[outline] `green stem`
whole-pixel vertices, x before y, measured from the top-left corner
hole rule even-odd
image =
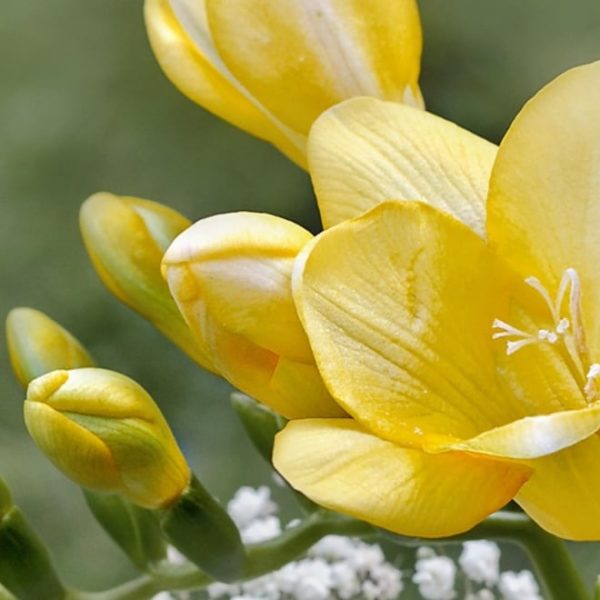
[[[246,561],[242,579],[252,579],[273,571],[298,558],[325,535],[367,536],[377,534],[376,529],[365,523],[331,513],[320,511],[311,515],[296,527],[287,530],[278,537],[263,543],[247,546]],[[161,591],[180,591],[204,588],[214,580],[191,564],[184,565],[162,565],[150,574],[145,575],[107,591],[97,592],[87,592],[72,590],[68,593],[67,600],[146,600]]]
[[[324,536],[333,534],[346,536],[367,537],[384,534],[386,538],[401,546],[412,546],[460,543],[470,540],[490,539],[518,544],[526,550],[531,558],[547,600],[589,600],[589,596],[566,547],[561,540],[545,532],[522,513],[503,511],[496,513],[466,533],[442,539],[409,538],[380,531],[368,524],[328,512],[318,511],[307,518],[299,526],[287,530],[275,539],[248,547],[243,579],[252,579],[273,571],[296,559]],[[149,574],[105,592],[70,592],[68,600],[146,600],[161,591],[179,591],[204,588],[214,580],[190,564],[176,566],[166,565]]]
[[[411,546],[459,543],[469,540],[489,539],[514,543],[523,547],[530,557],[547,600],[589,600],[590,596],[563,541],[540,528],[525,513],[501,511],[491,516],[468,532],[443,539],[428,539],[408,538],[386,533],[387,538],[402,546]]]

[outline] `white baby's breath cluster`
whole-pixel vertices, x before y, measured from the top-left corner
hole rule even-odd
[[[387,561],[380,547],[359,540],[337,536],[327,536],[311,548],[305,558],[288,564],[273,573],[239,584],[225,584],[215,583],[208,588],[209,597],[213,599],[252,600],[395,600],[402,591],[402,573]],[[239,528],[244,542],[249,543],[261,542],[279,535],[282,529],[281,521],[276,515],[278,507],[271,499],[269,487],[256,488],[242,487],[228,504],[228,512]]]
[[[421,595],[426,600],[451,600],[458,597],[456,589],[459,574],[465,590],[463,600],[543,600],[537,583],[532,573],[526,570],[517,573],[510,571],[500,572],[500,560],[501,552],[498,545],[489,541],[482,540],[465,542],[458,560],[458,566],[449,556],[439,555],[430,547],[419,547],[412,581],[416,584]]]
[[[270,574],[238,584],[214,583],[207,588],[208,597],[212,600],[394,600],[404,597],[403,572],[387,560],[380,546],[356,539],[330,535],[322,539],[309,550],[305,558],[293,562]],[[513,572],[509,571],[501,572],[500,565],[501,552],[498,545],[490,541],[465,541],[457,561],[426,546],[418,548],[414,568],[404,564],[404,573],[413,582],[423,600],[543,600],[536,580],[530,571]],[[272,500],[270,488],[264,486],[257,488],[241,487],[228,504],[228,512],[240,530],[242,538],[246,544],[258,543],[278,536],[283,528],[278,515],[278,505]],[[182,599],[189,598],[188,594],[170,595],[165,593],[157,595],[154,600]],[[171,562],[185,562],[185,558],[171,548],[168,556]],[[294,527],[299,522],[290,522],[287,527]]]

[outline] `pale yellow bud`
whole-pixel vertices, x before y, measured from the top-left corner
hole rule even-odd
[[[45,373],[58,369],[72,369],[76,368],[94,366],[94,361],[78,340],[57,323],[41,312],[30,308],[21,307],[10,311],[6,323],[6,332],[9,356],[14,373],[21,384],[26,388],[31,380]]]
[[[292,295],[291,276],[295,257],[313,235],[290,221],[267,214],[249,213],[233,213],[209,217],[196,223],[175,239],[163,258],[163,273],[182,314],[220,374],[241,390],[290,418],[309,416],[339,416],[344,414],[327,393],[316,367],[307,337],[298,317]]]
[[[26,425],[34,441],[52,462],[71,479],[81,486],[94,490],[120,494],[132,502],[146,508],[157,508],[167,506],[177,500],[189,484],[191,475],[190,470],[160,410],[146,391],[138,384],[126,376],[105,369],[85,368],[67,371],[63,370],[51,372],[32,381],[29,386],[24,408]]]
[[[156,202],[106,193],[98,193],[85,200],[80,213],[80,226],[85,245],[96,271],[109,290],[119,299],[151,322],[165,335],[186,352],[192,359],[205,368],[213,370],[210,360],[203,352],[181,317],[165,283],[160,274],[160,264],[164,252],[175,237],[189,226],[190,222],[177,212]]]

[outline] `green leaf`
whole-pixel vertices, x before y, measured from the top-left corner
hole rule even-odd
[[[49,554],[43,543],[28,524],[23,513],[14,505],[10,510],[3,515],[0,524],[0,583],[20,600],[62,600],[65,596],[65,590],[57,576],[51,562]]]
[[[192,477],[191,485],[175,504],[161,512],[161,526],[172,545],[207,574],[219,581],[232,581],[238,578],[242,572],[245,559],[245,552],[238,529],[223,507],[215,500],[196,478]]]

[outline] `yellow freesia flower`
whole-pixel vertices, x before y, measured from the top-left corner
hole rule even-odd
[[[235,213],[202,219],[177,237],[165,255],[163,268],[171,293],[204,352],[219,373],[240,389],[289,418],[320,416],[342,416],[342,409],[333,402],[319,373],[305,333],[299,320],[292,295],[291,278],[295,258],[313,236],[293,223],[270,215],[251,213]],[[419,198],[451,212],[482,232],[489,175],[496,152],[494,145],[434,115],[398,104],[365,98],[347,101],[331,109],[318,119],[311,132],[309,150],[319,205],[325,226],[359,215],[372,206],[389,198]],[[350,134],[351,128],[361,128],[356,134]]]
[[[276,439],[274,464],[292,485],[319,503],[406,535],[439,537],[464,531],[514,497],[529,515],[545,529],[561,537],[579,540],[600,540],[600,469],[597,462],[600,444],[600,340],[600,62],[569,71],[544,88],[519,114],[500,146],[491,177],[485,234],[460,211],[418,202],[384,202],[362,216],[325,231],[304,249],[293,271],[294,298],[326,387],[352,418],[293,420]]]
[[[418,85],[422,42],[419,16],[416,0],[334,0],[311,2],[304,0],[235,0],[145,0],[145,17],[151,44],[161,66],[173,83],[187,96],[213,113],[252,134],[272,143],[294,161],[304,166],[306,137],[313,121],[328,107],[353,96],[370,96],[421,106],[422,100]]]

